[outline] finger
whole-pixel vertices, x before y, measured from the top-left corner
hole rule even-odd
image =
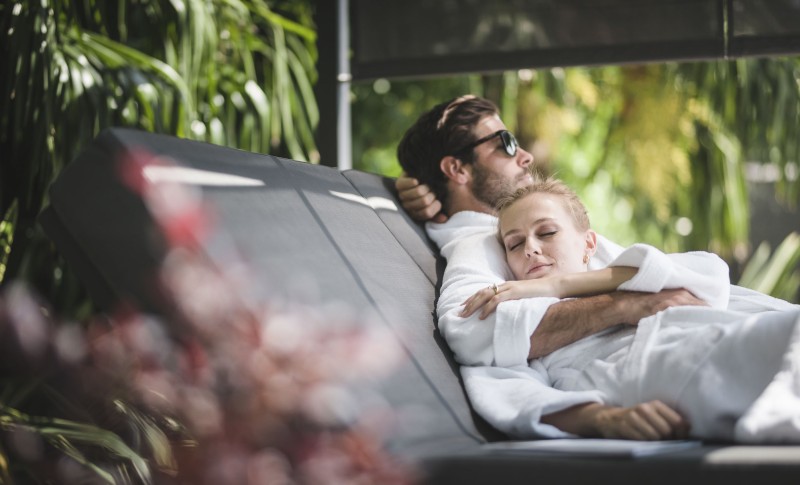
[[[507,291],[499,293],[493,296],[483,305],[482,312],[479,318],[482,320],[489,316],[492,312],[496,311],[496,309],[499,304],[500,303],[508,300],[511,293]]]
[[[660,407],[653,403],[644,404],[640,415],[647,424],[656,432],[655,439],[665,439],[669,438],[674,434],[675,426],[662,415],[661,411],[668,408],[659,401]]]
[[[668,423],[671,428],[671,436],[677,439],[682,439],[688,437],[689,425],[687,420],[678,412],[669,406],[659,401],[655,401],[656,408],[661,417]]]
[[[653,407],[653,409],[659,413],[663,418],[671,424],[675,426],[679,425],[683,421],[683,417],[676,411],[671,407],[661,401],[656,400],[650,403]]]
[[[632,428],[636,430],[645,440],[657,440],[661,439],[661,435],[649,420],[650,416],[643,412],[639,406],[634,412],[630,413],[629,417]]]
[[[627,422],[621,427],[619,436],[622,438],[627,439],[644,441],[648,441],[647,436],[639,429],[630,422]]]
[[[465,306],[464,307],[468,306],[469,302],[470,302],[473,300],[475,295],[473,294],[461,303],[461,306]]]
[[[692,293],[685,289],[680,289],[676,297],[678,300],[679,304],[684,305],[701,306],[705,306],[708,304],[706,302],[698,298]]]
[[[475,299],[476,295],[479,292],[476,292],[471,295],[460,304],[463,306],[467,306],[471,301]]]
[[[435,201],[436,201],[436,196],[431,192],[428,193],[413,199],[407,199],[403,200],[403,207],[407,210],[414,210],[425,209]]]
[[[470,297],[464,308],[460,314],[460,316],[464,317],[468,317],[485,304],[493,295],[493,291],[490,287],[479,291]]]
[[[478,319],[485,320],[490,314],[494,312],[501,301],[496,295],[490,299],[485,305],[483,305],[481,314]]]
[[[604,437],[611,438],[617,438],[637,440],[647,440],[647,438],[638,427],[632,417],[633,410],[629,408],[624,410],[623,414],[617,418],[615,425],[609,430],[610,432]]]
[[[464,307],[458,316],[464,317],[468,317],[474,313],[476,309],[480,308],[480,306],[475,304],[477,295],[473,295],[466,303],[465,301]]]
[[[395,180],[395,187],[399,193],[410,188],[413,188],[420,185],[417,179],[412,177],[408,177],[404,172]]]
[[[431,220],[436,223],[443,223],[447,221],[448,219],[447,215],[446,215],[442,212],[440,212],[434,216]],[[438,205],[441,207],[441,204]]]
[[[684,289],[682,295],[687,303],[692,305],[699,306],[708,306],[707,302],[699,298],[688,290]]]
[[[398,196],[402,201],[414,199],[418,198],[428,193],[433,192],[428,185],[422,184],[410,186],[398,191]]]
[[[431,220],[440,212],[442,207],[440,202],[437,200],[432,204],[422,209],[415,211],[409,212],[413,219],[424,222]]]

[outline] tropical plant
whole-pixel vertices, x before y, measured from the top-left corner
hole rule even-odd
[[[112,126],[125,126],[310,161],[318,160],[312,133],[319,117],[312,87],[315,80],[315,34],[312,28],[310,2],[252,0],[176,1],[143,0],[131,1],[54,0],[14,1],[0,4],[0,65],[6,74],[0,78],[0,149],[3,159],[0,171],[0,281],[27,279],[60,310],[75,312],[81,297],[81,289],[37,227],[36,217],[47,201],[47,188],[59,171],[102,129]]]
[[[786,206],[796,206],[800,192],[797,131],[800,126],[800,58],[775,58],[689,63],[672,63],[584,68],[525,70],[494,75],[418,81],[379,81],[354,87],[355,166],[384,168],[390,175],[399,173],[393,150],[404,131],[421,112],[441,100],[469,92],[489,97],[499,105],[503,119],[524,146],[533,152],[538,166],[561,177],[578,190],[588,205],[594,226],[623,245],[642,240],[671,251],[702,249],[715,251],[727,259],[735,269],[743,266],[750,256],[750,216],[746,172],[747,164],[769,165],[777,176],[777,196]],[[393,134],[385,128],[400,125]],[[357,123],[360,115],[371,123]],[[374,133],[374,126],[381,126],[383,133]]]
[[[268,0],[115,0],[100,2],[92,0],[16,0],[0,3],[0,109],[0,278],[5,290],[0,306],[1,358],[0,415],[0,483],[43,481],[144,481],[157,472],[170,474],[182,460],[183,429],[161,409],[147,408],[131,386],[142,367],[125,367],[153,362],[152,349],[126,348],[133,326],[158,343],[165,333],[152,323],[137,327],[119,322],[107,330],[106,342],[113,342],[110,360],[75,368],[75,359],[89,355],[80,332],[97,327],[57,322],[53,314],[72,315],[84,323],[92,310],[80,285],[39,230],[35,219],[47,201],[47,189],[52,180],[102,129],[112,126],[129,127],[311,161],[318,158],[312,135],[319,116],[313,94],[316,51],[310,1]],[[183,343],[164,340],[159,348],[171,348],[162,364],[187,362],[200,348],[185,349]],[[28,280],[54,307],[19,295],[12,281]],[[185,463],[184,471],[203,475],[203,465],[230,465],[222,459]],[[203,451],[209,455],[237,460],[243,455],[213,447]],[[321,435],[318,451],[337,444],[335,436]],[[278,416],[265,409],[249,423]],[[272,455],[274,465],[291,474],[279,455]],[[117,374],[103,373],[115,362]],[[173,368],[178,383],[186,378]],[[207,388],[201,393],[208,397],[216,390]],[[51,446],[63,453],[54,455]]]
[[[540,74],[520,92],[518,125],[532,132],[552,153],[552,168],[590,198],[600,226],[609,233],[622,235],[621,241],[645,240],[670,250],[711,249],[740,264],[748,255],[749,221],[744,162],[778,163],[784,176],[779,184],[785,201],[792,201],[800,183],[792,175],[798,143],[785,128],[800,119],[800,92],[796,85],[797,59],[776,59],[677,64],[666,64],[558,70],[554,73]],[[763,93],[763,85],[782,85],[766,93],[781,91],[781,116],[793,121],[776,122],[774,107],[778,99]],[[561,85],[561,89],[552,89],[553,81]],[[771,152],[771,159],[760,158]]]
[[[800,294],[800,270],[798,266],[800,262],[800,234],[792,231],[772,253],[767,242],[763,242],[756,248],[747,264],[744,268],[738,284],[785,300],[796,301]]]

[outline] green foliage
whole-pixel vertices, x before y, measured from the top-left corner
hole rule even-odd
[[[423,112],[442,100],[469,92],[486,96],[496,102],[507,125],[515,132],[522,145],[534,154],[536,166],[558,175],[578,191],[588,206],[594,227],[621,244],[644,241],[669,251],[710,250],[720,254],[737,269],[749,258],[750,221],[748,193],[745,175],[746,163],[774,164],[779,175],[778,196],[790,207],[800,199],[797,132],[800,128],[800,58],[774,58],[694,63],[673,63],[521,71],[481,77],[477,76],[398,83],[382,81],[354,86],[354,165],[394,175],[400,171],[392,157],[403,131]]]
[[[319,117],[312,87],[315,81],[316,35],[312,27],[310,2],[242,0],[194,0],[166,2],[155,0],[120,0],[101,2],[86,0],[38,0],[33,2],[15,1],[0,6],[1,58],[3,72],[12,74],[0,77],[0,149],[3,159],[0,170],[0,281],[21,278],[30,281],[62,311],[79,312],[80,288],[37,227],[36,217],[47,201],[47,188],[55,176],[85,145],[107,126],[125,126],[308,161],[319,160],[312,134]]]
[[[14,433],[34,433],[45,442],[95,473],[103,482],[113,484],[118,483],[117,478],[128,475],[128,465],[132,469],[139,483],[151,483],[151,473],[146,461],[134,451],[116,434],[110,431],[96,426],[58,418],[30,416],[14,408],[4,407],[0,410],[0,429]],[[90,460],[81,449],[87,447],[97,448],[122,461],[116,468],[116,473],[112,473]]]
[[[792,231],[772,254],[768,243],[764,242],[759,245],[745,267],[737,284],[783,299],[791,301],[797,299],[800,288],[800,270],[797,265],[800,261],[800,234]]]

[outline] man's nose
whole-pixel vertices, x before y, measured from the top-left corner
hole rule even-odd
[[[529,152],[525,150],[518,146],[517,161],[520,167],[527,167],[533,163],[534,159],[533,155]]]

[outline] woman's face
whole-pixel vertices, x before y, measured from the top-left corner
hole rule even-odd
[[[523,197],[502,213],[500,220],[500,232],[505,249],[507,261],[516,279],[533,279],[560,274],[574,273],[586,270],[585,256],[593,256],[596,246],[596,234],[592,230],[582,231],[578,229],[563,197],[557,195],[542,193],[535,193]]]

